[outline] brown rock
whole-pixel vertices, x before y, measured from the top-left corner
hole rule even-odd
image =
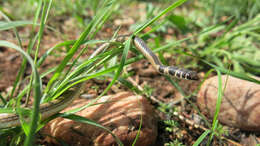
[[[222,97],[221,109],[218,117],[219,121],[230,126],[239,128],[243,130],[250,131],[260,131],[260,85],[255,83],[243,80],[229,76],[228,79],[226,88]],[[205,81],[202,86],[198,94],[197,103],[204,114],[209,114],[211,118],[214,116],[217,99],[218,83],[218,77],[216,76]],[[227,76],[227,75],[222,75],[222,81],[223,89]]]
[[[142,115],[142,126],[139,137],[137,141],[136,146],[142,146],[151,145],[155,142],[157,135],[157,122],[155,114],[152,107],[149,103],[145,98],[141,96],[137,96],[127,92],[122,92],[115,95],[101,97],[97,102],[102,104],[96,104],[85,109],[76,114],[92,120],[108,128],[122,141],[124,145],[131,145],[135,138],[139,128]],[[65,142],[70,145],[100,145],[104,146],[113,145],[118,145],[114,139],[111,135],[100,128],[86,124],[84,124],[61,118],[56,118],[47,124],[42,131],[43,133],[48,134],[56,138]],[[73,102],[72,106],[63,111],[66,111],[88,104],[91,100],[82,99],[78,99]],[[52,142],[57,144],[57,142],[53,139],[48,138],[47,141]]]

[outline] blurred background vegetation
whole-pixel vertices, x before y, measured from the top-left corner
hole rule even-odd
[[[173,28],[176,39],[182,38],[196,34],[198,36],[188,41],[186,48],[200,58],[204,59],[221,67],[227,68],[237,72],[247,73],[253,75],[260,75],[259,66],[260,59],[259,46],[259,26],[260,0],[255,0],[193,0],[188,2],[169,14],[164,18],[154,23],[150,26],[153,30],[147,37],[157,38],[161,42],[165,41],[164,35],[168,33],[168,28]],[[79,30],[84,28],[95,15],[99,8],[101,3],[99,0],[62,0],[60,1],[54,1],[50,13],[48,20],[48,25],[55,28],[55,25],[61,25],[56,20],[74,18]],[[135,5],[138,3],[144,3],[146,12],[143,17],[135,16],[133,10],[128,13],[135,19],[135,23],[130,26],[130,31],[134,29],[153,17],[160,12],[160,10],[168,6],[173,1],[161,0],[138,0],[134,1],[130,0],[118,0],[116,9],[113,13],[111,20],[118,18],[127,17],[125,11],[129,5],[138,9]],[[2,0],[1,3],[0,10],[4,12],[13,20],[27,20],[32,18],[37,7],[39,0],[26,0],[22,2],[15,0]],[[187,67],[198,68],[201,70],[209,69],[205,66],[199,64],[203,63],[196,59]],[[177,60],[185,60],[185,56],[178,56]],[[110,20],[106,25],[113,25]],[[205,30],[210,30],[206,32],[202,32]]]

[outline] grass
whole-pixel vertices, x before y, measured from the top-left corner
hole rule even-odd
[[[112,78],[112,80],[104,91],[94,100],[87,105],[72,111],[62,114],[55,115],[84,123],[90,124],[103,129],[112,134],[107,128],[88,119],[74,115],[74,113],[90,106],[101,97],[106,94],[111,87],[118,81],[137,92],[141,93],[136,87],[120,76],[124,67],[143,58],[141,54],[133,58],[127,59],[128,53],[132,49],[131,44],[131,39],[134,35],[138,35],[146,39],[155,38],[155,44],[148,43],[155,46],[154,52],[158,52],[161,60],[164,64],[168,64],[163,55],[166,52],[172,54],[181,60],[184,67],[195,68],[199,71],[211,73],[214,69],[219,78],[219,89],[223,87],[221,80],[221,74],[227,74],[245,80],[259,84],[260,81],[251,77],[260,74],[259,61],[260,56],[259,47],[260,16],[256,14],[260,9],[251,2],[246,3],[239,0],[240,5],[234,7],[240,7],[233,16],[232,11],[233,6],[228,4],[223,1],[214,1],[206,2],[202,0],[197,4],[185,3],[188,0],[179,0],[175,3],[171,2],[165,2],[170,4],[162,9],[153,10],[154,6],[152,3],[147,4],[147,20],[140,26],[134,29],[131,37],[125,43],[117,43],[113,49],[104,52],[90,59],[80,60],[81,56],[88,51],[90,46],[102,42],[107,42],[107,40],[93,40],[103,27],[111,21],[111,17],[120,12],[120,4],[130,2],[126,0],[122,1],[111,0],[102,2],[89,0],[82,3],[78,2],[74,3],[68,0],[63,3],[58,3],[52,0],[46,1],[41,0],[34,2],[27,0],[21,5],[33,5],[31,10],[18,10],[24,14],[28,13],[24,11],[34,11],[35,13],[33,21],[19,20],[19,14],[8,13],[4,7],[0,6],[1,14],[6,21],[0,23],[0,31],[9,30],[13,29],[17,39],[18,45],[7,41],[0,41],[0,46],[14,49],[22,54],[24,58],[12,90],[8,95],[0,94],[0,98],[5,108],[0,108],[0,113],[12,112],[10,113],[18,112],[20,116],[23,120],[25,115],[20,106],[22,97],[26,96],[29,98],[33,92],[34,99],[33,110],[30,114],[31,120],[28,124],[25,119],[21,127],[0,130],[1,140],[0,145],[7,145],[6,140],[13,144],[33,145],[35,139],[34,135],[46,122],[39,126],[39,106],[41,102],[46,102],[57,98],[69,89],[75,86],[94,78],[102,76],[107,76]],[[48,20],[53,18],[53,13],[61,15],[68,12],[71,17],[76,19],[83,30],[78,39],[64,41],[48,49],[43,56],[39,56],[40,51],[45,28],[50,28],[48,25]],[[218,100],[212,125],[197,138],[193,145],[198,145],[203,141],[208,140],[206,144],[210,145],[214,137],[218,138],[222,135],[217,117],[220,109],[221,100],[223,91],[218,90]],[[61,63],[54,68],[47,70],[43,73],[39,75],[38,70],[46,59],[51,56],[54,51],[63,47],[68,48],[65,56]],[[33,28],[30,36],[30,40],[26,52],[22,48],[23,45],[17,29],[19,27],[24,27],[29,25]],[[192,96],[196,96],[196,92],[186,94],[177,81],[166,76],[166,78],[184,97],[188,99]],[[172,26],[182,39],[174,38],[166,43],[163,34]],[[202,14],[208,12],[211,8],[216,12],[211,16],[203,17],[202,23],[194,20],[194,16],[198,18]],[[32,69],[32,73],[29,77],[22,78],[25,74],[26,64],[28,61]],[[41,79],[49,74],[53,74],[45,88],[42,87]],[[157,108],[169,115],[170,106],[163,104]],[[175,140],[164,144],[169,145],[182,145],[182,142]],[[83,19],[88,16],[85,9],[90,9],[95,14],[90,18]],[[167,121],[168,130],[175,126],[174,121]],[[111,62],[112,58],[116,56],[120,56],[120,63]],[[203,9],[188,11],[191,4]],[[226,4],[225,11],[213,5],[213,3],[219,5]],[[21,82],[28,81],[28,79],[30,84],[23,88],[20,86]],[[10,2],[3,2],[8,5],[18,3],[14,1]],[[122,144],[119,139],[113,135],[120,146]],[[145,94],[149,95],[152,90],[148,88]],[[220,21],[223,16],[227,17],[224,21]],[[56,13],[52,7],[59,8]],[[111,65],[100,69],[100,66],[105,66],[109,64]],[[187,37],[187,33],[192,33],[192,36]],[[9,135],[12,135],[12,140],[8,140]],[[17,91],[17,98],[13,98]],[[144,30],[150,27],[149,31]],[[244,13],[244,9],[249,10]],[[189,65],[184,65],[187,61]],[[5,100],[9,97],[10,101]],[[211,21],[212,16],[215,18]]]

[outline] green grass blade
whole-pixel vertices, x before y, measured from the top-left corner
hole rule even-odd
[[[56,71],[48,83],[46,88],[45,92],[48,92],[50,89],[52,85],[61,74],[65,67],[69,61],[74,55],[79,48],[82,43],[86,40],[86,38],[90,37],[90,39],[95,36],[90,34],[92,33],[90,32],[94,31],[99,23],[102,23],[102,19],[107,16],[105,15],[107,14],[101,13],[103,12],[107,13],[112,8],[109,6],[104,9],[105,6],[110,5],[108,4],[112,3],[111,6],[113,5],[114,0],[110,1],[105,1],[104,3],[104,7],[103,6],[100,10],[101,12],[97,15],[95,17],[89,24],[85,30],[83,32],[79,38],[75,43],[67,54],[64,59],[58,67]],[[85,52],[86,46],[85,49],[82,51],[80,52]],[[73,65],[75,64],[74,62]],[[70,69],[69,70],[70,72]]]
[[[22,74],[21,70],[26,67],[22,63],[21,68],[18,73],[18,75],[17,75],[14,83],[13,86],[10,96],[10,99],[12,99],[12,98],[17,86],[18,86],[18,82],[20,81]],[[21,39],[16,28],[14,26],[13,30],[15,34],[17,40],[20,47],[21,48],[23,47]],[[6,20],[9,22],[12,22],[5,14],[0,11],[0,15],[2,15],[5,19]],[[23,60],[26,60],[24,57]]]
[[[37,67],[39,67],[52,52],[53,51],[56,49],[63,47],[69,46],[74,44],[76,41],[77,40],[70,40],[62,42],[47,50],[41,57],[38,61],[37,63]],[[89,40],[91,41],[83,41],[81,45],[95,44],[100,43],[105,43],[105,41],[93,40]]]
[[[213,131],[210,136],[209,138],[208,145],[210,144],[211,140],[212,140],[214,135],[214,130],[215,132],[218,123],[217,120],[220,109],[222,98],[222,86],[223,88],[222,83],[221,72],[218,70],[216,70],[218,75],[218,93],[217,97],[218,95],[216,106],[215,112],[212,125],[212,131]]]
[[[34,57],[34,62],[35,66],[37,64],[37,60],[39,52],[41,41],[43,34],[43,33],[45,26],[45,22],[48,16],[47,14],[48,12],[46,11],[50,9],[46,9],[48,8],[47,2],[48,1],[44,1],[43,5],[43,9],[41,14],[41,18],[39,31],[37,37],[38,35],[37,39],[37,43],[35,52]],[[26,105],[29,101],[29,97],[31,92],[30,91],[32,85],[33,75],[31,75],[29,85],[29,89],[27,93],[26,101]],[[49,4],[49,8],[50,6],[52,1],[51,0],[48,4]]]
[[[47,13],[48,15],[48,10],[50,9],[46,9],[49,7],[50,7],[52,0],[49,2],[49,6],[47,7],[47,1],[44,1],[42,13],[40,14],[42,14],[41,18],[39,31],[37,44],[36,49],[34,56],[34,64],[38,63],[37,62],[38,55],[40,47],[41,41],[43,34],[44,29],[45,27],[45,23],[48,16]]]
[[[11,108],[8,107],[6,108],[0,108],[0,113],[14,113],[16,112],[12,109],[14,108],[9,107]]]
[[[151,20],[146,23],[135,31],[134,34],[135,35],[137,35],[139,33],[148,26],[150,25],[159,19],[159,18],[167,13],[172,10],[181,5],[188,0],[178,0],[178,1],[174,3],[164,10]]]
[[[66,89],[71,85],[79,83],[87,80],[88,79],[94,77],[92,76],[98,77],[95,75],[100,74],[97,76],[102,75],[97,72],[92,75],[88,74],[91,72],[97,67],[103,64],[104,64],[116,55],[117,55],[122,51],[119,49],[112,49],[114,50],[107,51],[96,56],[91,59],[87,59],[74,69],[75,70],[68,75],[67,75],[65,79],[57,86],[55,91],[46,97],[57,98],[57,95],[59,95],[65,91],[64,89]],[[102,59],[97,63],[95,63],[95,62],[100,59]],[[102,73],[107,73],[106,71]],[[82,81],[82,78],[86,78],[84,79]],[[109,72],[112,71],[114,70],[110,70]],[[48,98],[47,101],[49,100]],[[84,76],[86,77],[83,77]]]
[[[204,60],[200,60],[203,62],[216,69],[217,70],[222,71],[220,72],[225,73],[238,78],[249,81],[254,82],[258,84],[260,84],[260,80],[258,80],[248,76],[245,74],[231,71],[227,69],[220,67],[208,62],[209,61]]]
[[[193,145],[194,146],[199,146],[199,145],[205,138],[210,132],[210,130],[208,130],[204,131],[204,132],[196,141]]]
[[[6,105],[7,103],[4,97],[0,94],[0,100],[2,101],[3,105]]]
[[[90,39],[92,39],[101,28],[111,15],[114,8],[114,0],[109,1],[105,1],[103,4],[103,9],[101,9],[95,17],[93,21],[94,22],[90,30],[89,31],[89,35],[87,37]],[[77,57],[73,62],[72,64],[66,72],[64,76],[61,80],[62,80],[66,77],[78,60],[86,51],[88,47],[87,46],[82,49]]]
[[[17,86],[19,87],[19,82],[22,78],[24,75],[25,70],[27,62],[27,61],[24,57],[19,71],[16,79],[13,86],[13,89],[10,96],[12,98],[14,93]],[[32,31],[33,29],[34,31],[37,24],[37,21],[39,17],[41,10],[42,4],[42,0],[41,0],[38,2],[38,6],[35,16],[34,14],[34,19],[32,27]],[[38,32],[33,39],[32,35],[33,37],[33,32],[31,32],[30,36],[30,40],[28,46],[27,53],[30,54],[33,48],[38,36]],[[18,105],[20,104],[20,100],[18,100],[22,98],[16,98],[18,99],[17,101]],[[22,48],[21,45],[20,47]],[[19,88],[18,89],[19,91]]]
[[[79,48],[82,43],[86,38],[89,33],[90,30],[92,26],[92,24],[90,24],[84,31],[79,38],[74,44],[67,54],[63,60],[59,65],[57,69],[52,77],[48,83],[46,88],[45,91],[46,92],[48,92],[53,84],[61,74],[64,69],[68,63],[69,61],[74,55]]]
[[[125,64],[127,58],[128,52],[131,46],[132,37],[130,37],[126,42],[125,48],[124,48],[120,63],[120,64],[114,78],[113,79],[108,86],[100,96],[100,97],[104,95],[112,86],[116,81],[120,75],[122,71]]]
[[[37,63],[37,67],[39,67],[51,53],[53,51],[56,49],[60,48],[64,46],[74,45],[73,44],[77,41],[73,40],[70,40],[72,41],[65,41],[56,45],[53,47],[47,50],[41,57],[38,61]]]
[[[22,42],[17,30],[15,26],[13,29],[13,30],[15,34],[16,38],[18,41],[19,46],[22,48]],[[9,17],[0,11],[0,15],[2,15],[7,22],[13,22],[8,18]]]
[[[0,31],[11,29],[13,29],[17,27],[28,25],[32,25],[34,23],[30,21],[19,21],[5,22],[1,22],[0,20]]]
[[[42,85],[40,77],[31,57],[19,47],[9,42],[5,41],[0,41],[0,46],[11,48],[15,49],[17,51],[23,55],[28,61],[30,64],[32,68],[32,71],[34,75],[33,86],[34,84],[34,100],[32,112],[31,117],[30,126],[29,135],[26,137],[28,137],[30,141],[26,141],[28,142],[24,144],[30,145],[32,142],[32,140],[36,131],[37,127],[37,123],[39,118],[39,107],[41,95],[42,87]]]
[[[140,122],[138,130],[135,138],[133,144],[132,142],[132,146],[136,146],[135,145],[140,135],[141,127],[142,129],[143,118],[142,113],[140,117]],[[140,104],[140,106],[141,106],[141,105]]]
[[[134,92],[138,94],[142,94],[142,91],[139,90],[138,87],[134,86],[132,83],[125,79],[121,77],[119,77],[118,80],[119,82]],[[110,77],[114,77],[114,75],[109,74],[108,76]]]
[[[31,124],[30,122],[30,127],[26,126],[26,124],[22,124],[24,131],[28,128],[29,133],[28,134],[25,140],[24,146],[25,144],[25,146],[29,145],[28,146],[32,145],[34,139],[34,135],[37,129],[37,124],[39,117],[39,105],[41,100],[40,98],[36,100],[38,101],[33,101],[38,104],[37,107],[38,112],[33,112],[32,114],[33,116]],[[40,28],[38,34],[38,40],[35,53],[34,56],[34,62],[35,66],[37,65],[37,61],[38,55],[39,50],[42,37],[45,25],[45,21],[47,18],[47,3],[50,7],[52,1],[50,1],[48,4],[46,0],[45,2],[44,0],[43,9],[41,15],[41,19]],[[27,93],[27,95],[26,104],[29,100],[31,86],[33,85],[32,81],[33,83],[34,74],[32,74],[30,78],[29,89]],[[34,116],[36,117],[38,118],[34,118]],[[35,106],[34,108],[36,108]]]
[[[105,70],[106,71],[102,71],[99,73],[95,73],[94,76],[98,76],[98,74],[101,74],[105,72],[110,72],[115,69],[117,69],[117,71],[113,79],[107,87],[97,98],[93,100],[88,104],[82,107],[75,110],[70,111],[70,113],[74,113],[84,109],[89,106],[93,104],[104,95],[105,95],[115,82],[116,82],[120,75],[126,62],[128,52],[130,48],[131,44],[132,37],[130,37],[126,42],[125,48],[124,48],[121,60],[119,66],[115,66]],[[87,79],[84,79],[80,81],[78,82],[82,82],[86,80]],[[77,84],[77,82],[74,83]]]
[[[41,12],[42,4],[42,0],[39,0],[37,9],[35,15],[34,14],[33,25],[32,30],[34,30],[36,26],[37,22]]]
[[[251,66],[255,66],[256,68],[260,68],[260,63],[255,60],[255,61],[251,59],[253,58],[249,58],[238,54],[233,54],[232,57],[236,60],[243,63],[249,64]]]
[[[94,68],[91,68],[96,59],[105,58],[101,60],[101,61],[94,65],[94,67],[101,65],[99,64],[104,64],[107,60],[114,56],[114,55],[120,53],[117,51],[113,52],[113,49],[112,51],[112,55],[110,52],[106,52],[103,54],[101,54],[89,60],[87,60],[80,65],[75,69],[75,71],[68,75],[68,77],[58,86],[53,94],[48,96],[49,97],[53,97],[51,98],[55,99],[58,97],[69,88],[75,85],[93,78],[103,75],[116,70],[118,67],[118,65],[110,68],[89,74],[93,69]],[[106,55],[111,54],[111,56],[109,56]],[[103,57],[106,56],[108,57]]]
[[[44,1],[43,5],[43,9],[41,14],[41,18],[39,31],[37,36],[38,36],[37,44],[36,49],[34,56],[34,63],[37,68],[37,60],[39,52],[41,41],[43,35],[43,31],[44,31],[46,21],[48,16],[48,12],[50,9],[51,3],[52,5],[52,0],[48,1]],[[34,119],[36,120],[31,122],[36,124],[30,124],[29,131],[29,133],[26,138],[25,141],[24,145],[27,146],[28,144],[28,146],[32,145],[34,139],[34,135],[37,130],[37,124],[39,117],[39,115],[37,115],[37,119]],[[29,89],[27,93],[27,101],[26,104],[29,100],[28,99],[29,99],[31,86],[34,84],[32,84],[34,76],[33,73],[30,78]],[[34,102],[38,102],[37,108],[39,109],[39,104],[41,100],[40,98],[36,100],[38,101],[34,101]],[[33,114],[39,114],[39,111],[37,113],[33,112]],[[39,5],[42,5],[42,1],[41,4]]]

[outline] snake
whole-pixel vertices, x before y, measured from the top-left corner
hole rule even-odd
[[[176,77],[183,79],[192,80],[199,80],[198,76],[196,72],[181,68],[180,68],[173,66],[166,66],[162,64],[158,58],[146,44],[142,39],[137,36],[133,36],[133,43],[136,48],[144,55],[151,64],[159,73]],[[77,87],[77,84],[74,91],[69,90],[66,92],[59,98],[49,102],[41,104],[40,107],[41,120],[47,119],[49,117],[55,114],[56,114],[68,106],[75,98],[75,97],[79,96],[80,85],[79,83]],[[20,120],[19,114],[15,113],[3,113],[1,114],[0,115],[0,129],[7,128],[15,127],[21,125]],[[92,55],[92,57],[98,54],[101,50],[109,45],[109,43],[105,43],[105,46],[103,43],[102,47],[98,48],[96,52],[94,52],[95,55]],[[25,108],[30,110],[32,108]],[[28,118],[24,118],[27,119],[28,122]]]
[[[162,64],[158,58],[151,50],[142,39],[136,36],[134,36],[134,40],[133,41],[135,46],[148,60],[157,71],[162,74],[166,74],[169,75],[183,79],[192,80],[198,80],[198,76],[196,72],[181,68],[180,68],[173,66],[166,66]]]

